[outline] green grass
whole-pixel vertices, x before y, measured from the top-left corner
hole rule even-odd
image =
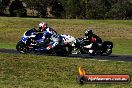
[[[1,43],[0,44],[0,48],[3,49],[17,49],[15,47],[16,43],[14,43],[8,42],[10,43],[6,42],[5,43],[3,42]]]
[[[75,58],[58,57],[48,56],[44,56],[38,55],[40,56],[32,55],[24,55],[6,54],[0,54],[0,88],[131,88],[132,86],[132,81],[131,83],[123,84],[90,84],[82,85],[82,86],[76,83],[76,77],[78,74],[78,68],[81,64],[86,70],[88,75],[89,74],[127,74],[132,75],[132,71],[131,66],[132,68],[132,62],[125,62],[109,61],[105,61],[105,62],[97,60],[90,60],[90,58],[85,59]]]
[[[19,55],[11,54],[1,54],[0,52],[0,88],[131,88],[132,86],[132,81],[131,83],[123,84],[87,84],[82,86],[76,83],[76,77],[78,74],[78,68],[81,64],[87,71],[87,74],[127,74],[132,75],[132,62],[128,62],[108,61],[100,61],[95,58],[96,59],[84,58],[85,59],[77,58],[56,57],[51,56],[31,55],[23,55],[17,54]],[[65,19],[52,19],[30,18],[16,18],[0,17],[0,48],[11,49],[15,49],[15,46],[17,42],[18,42],[25,31],[33,27],[37,28],[39,22],[44,21],[46,22],[52,27],[59,33],[69,34],[77,38],[83,36],[85,29],[89,27],[89,28],[93,28],[94,32],[100,36],[103,40],[109,40],[113,42],[114,43],[113,54],[127,54],[132,55],[132,20],[87,20]]]
[[[132,55],[132,40],[130,39],[125,39],[127,40],[121,39],[119,40],[113,40],[114,44],[113,52],[114,54],[127,55]]]
[[[16,44],[20,39],[23,34],[26,30],[34,27],[37,28],[39,23],[43,21],[47,22],[49,25],[50,26],[54,28],[59,34],[69,34],[77,38],[80,37],[84,36],[84,33],[87,28],[93,28],[94,33],[98,35],[104,40],[109,40],[113,42],[114,43],[113,54],[121,54],[132,55],[132,48],[131,50],[132,44],[132,20],[90,20],[72,19],[50,19],[32,18],[24,18],[10,17],[12,18],[6,17],[0,17],[0,48],[2,48],[11,49],[11,48],[15,49],[15,46]]]

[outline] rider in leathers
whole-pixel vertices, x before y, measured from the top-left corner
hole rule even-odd
[[[101,38],[98,36],[92,33],[94,32],[90,29],[87,29],[85,32],[85,34],[86,38],[84,39],[89,40],[90,44],[86,46],[83,47],[88,48],[89,48],[89,53],[91,53],[92,54],[94,50],[93,47],[93,45],[97,44],[95,45],[100,45],[102,42]]]
[[[47,25],[45,22],[43,22],[39,24],[39,31],[42,32],[43,32],[43,37],[42,38],[44,41],[48,38],[50,38],[52,42],[53,43],[49,43],[51,44],[46,48],[48,50],[52,48],[53,48],[59,44],[60,40],[61,40],[59,35],[56,31],[49,27]]]

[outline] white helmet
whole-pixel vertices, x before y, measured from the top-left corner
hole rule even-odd
[[[46,26],[47,28],[47,23],[43,22],[39,24],[39,30],[43,32],[44,31],[45,31]]]

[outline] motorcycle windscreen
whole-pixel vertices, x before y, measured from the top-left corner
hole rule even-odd
[[[35,40],[39,40],[42,39],[43,35],[43,33],[39,33],[35,36]]]
[[[25,34],[25,36],[31,36],[34,31],[35,30],[30,29],[32,30],[28,30]]]

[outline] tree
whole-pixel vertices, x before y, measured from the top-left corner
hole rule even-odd
[[[66,18],[76,18],[80,17],[81,9],[80,0],[67,0],[63,2],[64,10],[65,10]]]
[[[127,19],[130,18],[128,19],[132,18],[132,14],[131,16],[132,12],[132,3],[131,3],[128,1],[119,0],[118,2],[113,5],[112,6],[110,10],[107,14],[107,15],[109,18],[120,19]]]
[[[53,16],[58,17],[62,17],[62,12],[63,14],[64,9],[61,2],[57,0],[51,0],[49,3],[48,7],[51,7],[51,12],[50,12]]]
[[[47,13],[47,7],[50,0],[23,0],[27,5],[27,7],[38,11],[38,16],[41,17],[46,17]]]
[[[26,10],[21,1],[17,0],[14,1],[13,0],[9,8],[10,16],[26,16],[27,14],[26,15]]]
[[[108,10],[109,12],[110,6],[110,4],[108,0],[89,0],[87,3],[86,17],[90,19],[105,19],[105,15]]]
[[[7,6],[9,5],[10,1],[11,0],[0,0],[0,15],[4,15],[5,13],[4,12]]]
[[[23,1],[27,4],[28,8],[32,8],[38,11],[38,16],[43,17],[47,16],[47,8],[50,8],[50,12],[53,16],[57,17],[66,18],[80,18],[97,19],[113,18],[122,19],[131,18],[132,10],[132,4],[131,0],[25,0]]]

